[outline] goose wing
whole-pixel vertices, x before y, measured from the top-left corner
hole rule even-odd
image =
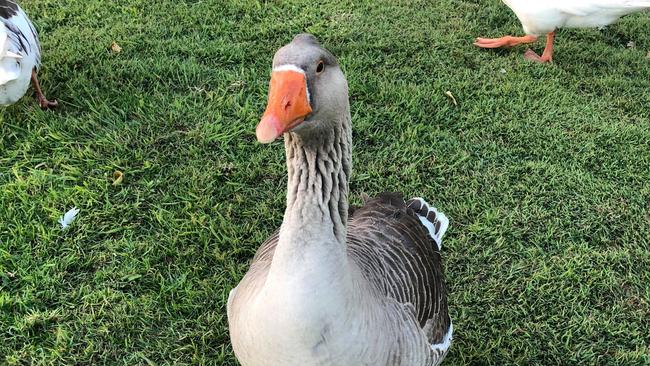
[[[416,318],[426,334],[431,344],[442,343],[450,327],[451,321],[448,314],[446,292],[441,257],[437,244],[415,211],[409,207],[400,194],[394,193],[384,193],[371,200],[353,213],[348,225],[348,251],[370,283],[374,284],[377,290],[412,309]],[[441,235],[444,231],[434,225],[434,230],[438,229]]]
[[[37,33],[35,28],[25,13],[15,1],[11,0],[0,0],[0,21],[2,29],[0,32],[6,34],[6,40],[1,44],[0,57],[5,57],[6,50],[22,56],[29,56],[35,58],[37,66],[40,64],[40,47]]]
[[[17,3],[13,0],[0,0],[0,18],[7,19],[8,19],[15,15],[19,12],[20,8]]]
[[[4,26],[0,21],[0,85],[3,85],[10,81],[17,79],[20,75],[21,70],[19,61],[21,56],[17,54],[9,53],[6,50],[8,46],[7,44],[8,36]]]

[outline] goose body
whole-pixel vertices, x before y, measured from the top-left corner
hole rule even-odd
[[[6,106],[15,103],[24,96],[32,81],[42,108],[55,107],[57,103],[48,101],[42,94],[36,75],[41,62],[40,46],[37,33],[33,25],[21,7],[14,0],[0,0],[0,105]]]
[[[477,38],[475,45],[484,48],[511,47],[518,44],[535,42],[540,35],[547,35],[547,44],[543,56],[538,56],[532,51],[526,52],[526,57],[532,60],[542,62],[548,62],[552,60],[553,42],[556,30],[560,28],[601,28],[614,23],[623,16],[650,8],[650,0],[554,0],[542,1],[520,0],[502,0],[517,15],[527,36],[523,37],[512,37],[508,36],[494,39]]]
[[[561,0],[535,1],[525,0],[502,0],[516,14],[522,25],[525,33],[529,35],[540,36],[554,31],[560,28],[600,28],[616,22],[620,17],[646,9],[650,8],[650,0]]]
[[[351,131],[347,84],[334,56],[320,46],[313,36],[300,35],[275,54],[267,111],[257,129],[258,140],[268,143],[284,133],[288,172],[287,206],[281,227],[258,250],[247,273],[230,295],[228,302],[229,329],[235,354],[243,366],[274,365],[332,365],[415,366],[440,364],[450,346],[453,329],[449,316],[440,253],[441,241],[449,223],[445,216],[419,198],[405,202],[399,194],[385,193],[365,202],[363,207],[353,211],[348,209],[348,180],[351,168]]]

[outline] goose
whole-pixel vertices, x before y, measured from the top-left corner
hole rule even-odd
[[[441,364],[450,346],[454,327],[449,316],[440,250],[441,242],[449,223],[446,216],[419,197],[406,202],[399,193],[383,193],[366,201],[362,208],[350,209],[348,201],[348,182],[351,172],[351,120],[347,82],[335,57],[310,34],[301,34],[276,52],[273,60],[267,108],[256,129],[258,142],[270,143],[283,134],[288,172],[286,209],[281,227],[260,246],[243,280],[230,292],[227,308],[230,335],[235,355],[243,366],[273,365],[416,366]]]
[[[541,56],[529,49],[524,54],[525,58],[536,62],[545,63],[551,62],[553,57],[553,47],[556,30],[560,28],[601,28],[616,22],[620,17],[650,8],[650,0],[547,0],[543,1],[525,0],[502,0],[516,14],[522,25],[526,36],[519,37],[507,36],[499,38],[477,38],[474,45],[484,48],[512,47],[516,45],[536,42],[540,35],[546,34],[546,46]]]
[[[0,0],[0,105],[6,106],[15,103],[26,93],[31,81],[33,84],[40,107],[44,109],[53,108],[58,105],[57,100],[49,101],[42,92],[37,76],[37,71],[40,66],[40,47],[37,33],[33,25],[21,7],[13,0]]]

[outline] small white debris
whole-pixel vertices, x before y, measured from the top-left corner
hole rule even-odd
[[[502,67],[499,71],[500,73],[505,74],[506,72],[507,71],[503,68]]]
[[[629,41],[627,44],[627,48],[633,49],[636,48],[636,44],[635,41]]]
[[[445,94],[446,95],[449,97],[455,106],[458,106],[458,104],[455,97],[454,96],[451,91],[446,91]]]
[[[70,210],[63,215],[58,221],[61,226],[62,230],[64,230],[68,228],[76,218],[76,217],[80,210],[75,207]]]

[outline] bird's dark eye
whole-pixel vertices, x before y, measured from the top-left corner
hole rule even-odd
[[[324,61],[320,60],[318,64],[316,69],[316,73],[319,74],[320,74],[324,71],[325,67]]]

